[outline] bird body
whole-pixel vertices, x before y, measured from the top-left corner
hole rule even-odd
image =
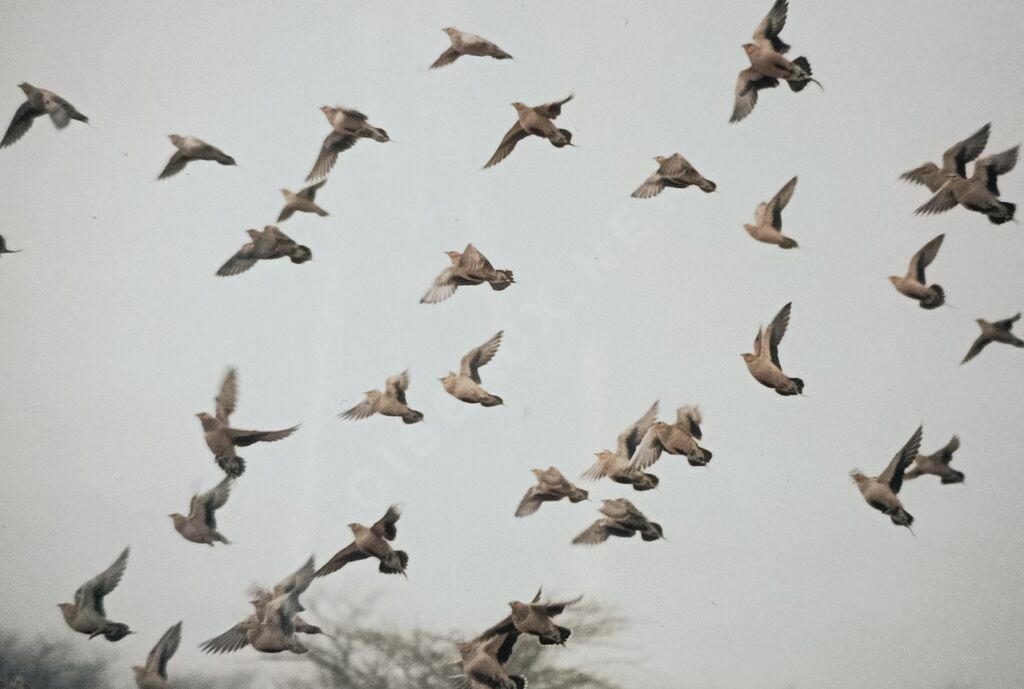
[[[654,541],[664,538],[661,525],[651,521],[627,499],[620,498],[613,500],[604,500],[600,511],[604,516],[574,538],[573,544],[595,545],[604,542],[611,536],[629,538],[639,532],[643,541]]]
[[[905,472],[904,478],[910,480],[926,474],[939,477],[942,484],[962,483],[965,478],[964,473],[950,467],[953,456],[960,446],[959,436],[954,435],[946,445],[936,452],[929,455],[917,454],[914,460],[914,466]]]
[[[537,479],[537,484],[529,489],[520,502],[514,516],[521,517],[535,513],[544,502],[557,501],[568,498],[570,502],[575,503],[587,500],[589,496],[588,492],[579,488],[567,480],[563,474],[552,465],[547,470],[533,469],[533,473]]]
[[[774,389],[778,395],[787,396],[802,394],[804,383],[802,379],[786,375],[782,370],[778,354],[778,347],[787,329],[792,303],[787,303],[779,312],[765,331],[759,328],[754,344],[754,352],[741,355],[755,380],[765,386]]]
[[[517,121],[505,135],[494,154],[485,165],[485,169],[494,166],[508,156],[520,141],[531,135],[547,139],[554,146],[558,148],[573,145],[571,132],[557,127],[553,121],[560,115],[562,106],[573,98],[573,94],[562,100],[531,107],[519,102],[511,103],[517,113]]]
[[[234,412],[237,402],[237,369],[229,368],[222,383],[220,391],[215,399],[216,405],[216,416],[203,412],[195,415],[200,419],[206,444],[214,456],[216,462],[229,477],[238,477],[245,471],[245,461],[234,451],[237,446],[248,446],[258,442],[273,442],[287,437],[297,430],[298,425],[282,430],[266,431],[242,430],[229,426],[229,417]]]
[[[213,546],[215,542],[227,544],[230,542],[217,530],[215,511],[226,504],[232,485],[232,478],[228,475],[214,488],[204,493],[195,495],[191,498],[189,515],[185,516],[178,513],[170,514],[175,530],[190,542]]]
[[[704,177],[680,153],[675,153],[669,156],[655,156],[654,160],[659,163],[659,168],[646,179],[643,184],[632,193],[631,197],[645,199],[658,195],[667,187],[683,189],[692,186],[696,186],[706,193],[710,193],[716,190],[717,185]]]
[[[335,164],[339,153],[348,150],[361,138],[370,138],[379,142],[389,142],[390,138],[385,130],[369,123],[366,115],[356,110],[340,106],[321,106],[321,110],[333,129],[324,140],[318,158],[305,181],[316,181],[327,176]]]
[[[282,222],[290,217],[296,212],[314,213],[322,217],[327,216],[327,212],[315,203],[316,192],[326,183],[326,178],[316,183],[308,185],[296,193],[282,187],[281,191],[286,201],[284,208],[280,212],[277,222]]]
[[[388,378],[383,391],[371,390],[365,392],[365,400],[337,415],[343,419],[363,419],[376,414],[401,418],[407,424],[413,424],[422,421],[424,417],[422,413],[411,408],[407,403],[406,394],[410,381],[408,370]]]
[[[558,616],[567,608],[579,602],[582,596],[567,601],[557,602],[541,602],[541,591],[540,589],[531,601],[527,603],[512,600],[509,604],[510,614],[480,635],[476,641],[485,641],[497,636],[526,634],[536,636],[541,645],[563,645],[572,633],[569,628],[555,624],[551,618]]]
[[[890,276],[889,279],[898,291],[902,294],[918,301],[921,308],[926,309],[935,309],[945,303],[945,294],[943,288],[937,284],[928,285],[926,281],[925,270],[936,257],[944,239],[944,235],[939,235],[930,241],[912,256],[906,276]]]
[[[167,664],[179,647],[181,638],[182,622],[178,622],[165,632],[147,656],[146,664],[142,666],[133,666],[136,684],[139,689],[170,689],[171,685],[168,681]]]
[[[1019,155],[1019,145],[998,154],[987,156],[976,161],[970,178],[965,178],[961,172],[962,166],[956,170],[944,172],[946,181],[934,194],[930,200],[915,210],[915,214],[929,215],[945,212],[958,205],[986,216],[992,224],[999,225],[1014,219],[1016,205],[1000,199],[998,178],[1014,169]]]
[[[759,204],[756,210],[754,225],[745,224],[744,228],[757,241],[778,246],[784,249],[796,248],[798,244],[795,240],[782,234],[782,210],[788,205],[796,186],[798,178],[794,176],[770,201]]]
[[[440,55],[430,68],[434,69],[450,64],[463,55],[491,57],[500,60],[509,59],[513,57],[493,43],[477,35],[464,32],[452,27],[447,27],[442,30],[449,36],[451,46]]]
[[[479,404],[485,407],[491,407],[504,404],[502,398],[489,392],[482,387],[478,369],[491,361],[500,347],[504,331],[499,331],[485,343],[473,349],[461,359],[459,373],[450,372],[440,380],[446,392],[461,401],[472,404]]]
[[[48,114],[56,129],[64,129],[72,119],[80,122],[88,123],[88,118],[82,114],[69,102],[52,92],[45,89],[39,89],[25,82],[18,85],[26,97],[25,102],[19,107],[14,116],[0,143],[0,148],[8,147],[18,141],[31,127],[36,118]]]
[[[656,462],[663,452],[673,455],[686,456],[690,466],[704,466],[712,459],[712,453],[698,445],[702,435],[700,427],[702,417],[697,407],[684,406],[677,409],[677,421],[673,425],[657,421],[646,431],[631,457],[629,468],[634,471],[642,471]]]
[[[462,252],[445,251],[452,264],[441,272],[421,299],[420,303],[438,303],[451,297],[459,286],[472,286],[489,283],[493,291],[502,291],[514,282],[513,271],[504,269],[500,270],[494,268],[490,261],[470,242]]]
[[[981,330],[981,332],[960,364],[965,363],[979,354],[986,346],[992,342],[1004,343],[1019,348],[1024,347],[1024,341],[1012,333],[1013,324],[1022,317],[1019,311],[1014,317],[993,322],[983,319],[975,319]]]
[[[58,605],[66,623],[74,631],[88,635],[90,639],[102,635],[109,641],[116,642],[131,633],[127,625],[109,620],[106,614],[104,604],[105,596],[113,591],[120,582],[126,569],[129,550],[127,546],[119,557],[105,570],[85,583],[76,590],[73,603],[63,603]]]
[[[470,689],[525,689],[527,683],[524,677],[517,675],[509,675],[505,669],[505,665],[509,660],[518,635],[513,633],[491,637],[485,641],[474,641],[463,643],[458,645],[463,671],[470,682]]]
[[[387,574],[401,574],[405,577],[408,563],[408,555],[404,551],[394,550],[390,544],[397,536],[396,523],[402,514],[396,505],[391,505],[384,516],[370,527],[355,522],[348,525],[353,534],[353,542],[337,553],[315,573],[315,577],[323,577],[343,567],[348,563],[373,557],[379,560],[379,572]]]
[[[183,170],[189,162],[197,160],[213,160],[224,166],[236,166],[235,160],[216,147],[194,137],[172,134],[168,137],[177,149],[160,174],[158,179],[164,179],[172,176]]]
[[[874,477],[869,477],[858,471],[850,472],[852,477],[866,502],[875,509],[890,517],[893,524],[910,528],[914,520],[913,516],[905,510],[898,496],[903,483],[904,473],[917,456],[922,436],[922,429],[920,426],[907,442],[893,458],[881,475]]]
[[[221,266],[216,273],[217,276],[233,276],[248,271],[260,260],[271,260],[288,257],[293,264],[304,263],[312,259],[312,252],[308,247],[298,244],[275,226],[269,225],[262,231],[251,229],[247,230],[251,241],[247,243]]]
[[[603,450],[597,453],[595,463],[582,474],[583,478],[596,481],[604,476],[617,483],[632,485],[635,491],[651,490],[659,484],[658,476],[638,470],[632,466],[630,461],[642,440],[656,421],[659,403],[655,401],[645,414],[619,434],[615,451]]]

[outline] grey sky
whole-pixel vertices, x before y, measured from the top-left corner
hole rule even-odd
[[[956,365],[977,333],[974,317],[1005,318],[1024,307],[1021,229],[959,210],[924,220],[911,213],[929,194],[896,178],[991,120],[990,153],[1024,140],[1024,55],[1018,46],[1024,3],[929,1],[827,3],[793,0],[785,36],[829,90],[767,91],[748,120],[728,126],[736,75],[747,63],[741,47],[772,2],[568,3],[222,3],[0,2],[0,116],[9,117],[21,103],[20,81],[55,90],[92,119],[58,134],[44,119],[0,157],[4,237],[24,253],[0,259],[1,578],[4,622],[34,633],[71,636],[54,607],[131,543],[129,570],[107,609],[141,632],[116,645],[81,640],[82,650],[124,658],[125,677],[169,624],[184,618],[184,640],[171,668],[239,669],[262,661],[249,651],[211,660],[195,648],[247,614],[244,590],[253,580],[271,584],[314,552],[321,562],[348,541],[347,522],[375,520],[392,500],[405,506],[397,543],[410,553],[410,579],[384,578],[362,562],[313,585],[323,601],[380,589],[379,617],[476,634],[538,585],[620,607],[634,622],[622,637],[628,663],[607,670],[630,686],[724,689],[754,686],[933,688],[953,679],[992,689],[1018,687],[1024,674],[1022,443],[1023,354],[997,345],[963,368]],[[700,471],[671,456],[656,465],[662,488],[630,499],[665,528],[669,542],[616,541],[594,549],[569,547],[569,540],[596,517],[595,504],[555,504],[522,521],[511,516],[536,467],[557,466],[574,478],[658,397],[666,417],[681,403],[700,403],[713,464]],[[338,103],[357,107],[390,133],[393,143],[362,142],[343,155],[317,200],[332,216],[297,215],[281,228],[314,251],[312,263],[272,262],[229,280],[212,274],[246,239],[244,229],[273,222],[283,201],[277,189],[299,186],[329,128],[317,106]],[[250,466],[218,520],[234,546],[210,549],[183,542],[165,516],[220,479],[193,413],[207,410],[228,364],[240,367],[239,426],[269,428],[304,423],[295,437],[242,452]],[[916,519],[917,540],[865,506],[847,472],[877,473],[922,421],[927,452],[959,433],[966,487],[908,482],[901,497]],[[453,250],[471,241],[518,282],[502,294],[474,288],[431,308],[416,302]],[[781,356],[787,371],[806,380],[808,398],[781,398],[751,380],[739,355],[787,300],[795,306]],[[479,170],[514,120],[511,100],[537,104],[573,93],[559,120],[580,146],[563,150],[529,139],[494,170]],[[503,327],[506,340],[483,380],[507,405],[489,410],[457,403],[436,382],[467,351]],[[410,401],[427,419],[410,428],[388,418],[341,423],[336,412],[405,367],[411,369]],[[929,274],[957,308],[924,312],[888,284],[921,245],[943,231],[948,237]],[[662,155],[678,150],[719,186],[718,194],[671,190],[648,202],[628,198]],[[785,223],[803,250],[785,252],[751,241],[741,225],[795,173],[801,177]],[[154,181],[170,154],[169,132],[201,137],[238,159],[237,169],[199,162],[169,181]],[[482,34],[516,57],[506,62],[467,58],[436,72],[426,68],[447,47],[446,25]],[[1024,201],[1020,169],[1001,181],[1006,199]],[[580,659],[595,655],[572,643],[556,652]],[[592,486],[594,498],[626,494],[609,484]]]

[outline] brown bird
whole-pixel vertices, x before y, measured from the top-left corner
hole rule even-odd
[[[339,418],[350,420],[367,418],[375,414],[402,418],[403,422],[407,424],[412,424],[422,421],[424,417],[422,413],[409,407],[405,394],[410,382],[408,370],[390,377],[386,381],[384,391],[370,390],[365,392],[365,400],[339,414]]]
[[[125,572],[130,548],[126,547],[117,559],[105,570],[79,587],[75,592],[73,604],[63,603],[58,605],[66,623],[74,631],[88,635],[90,639],[102,634],[108,641],[115,642],[132,633],[126,624],[110,621],[105,611],[104,598],[117,587]]]
[[[236,369],[232,367],[227,371],[216,399],[216,416],[203,412],[195,415],[200,419],[204,433],[204,438],[217,463],[230,478],[240,476],[245,470],[245,461],[235,453],[235,448],[248,446],[258,442],[272,442],[288,437],[299,427],[298,425],[282,430],[269,431],[241,430],[229,426],[229,417],[235,410],[238,394]]]
[[[736,86],[734,109],[729,122],[737,122],[747,117],[757,104],[758,90],[777,87],[780,80],[785,80],[794,92],[800,92],[810,81],[823,88],[813,76],[809,61],[803,55],[791,61],[783,56],[791,48],[778,36],[786,24],[788,9],[788,0],[776,0],[768,14],[758,26],[753,35],[753,42],[742,45],[752,66],[739,73]]]
[[[1015,167],[1019,153],[1019,145],[1000,153],[980,159],[975,163],[972,175],[968,180],[955,172],[945,172],[947,179],[944,185],[938,189],[930,200],[916,210],[915,214],[935,214],[945,212],[958,205],[986,216],[992,224],[999,225],[1014,219],[1016,205],[999,199],[998,177],[1009,172]]]
[[[401,574],[405,577],[408,560],[407,552],[399,550],[393,550],[389,542],[394,540],[397,534],[396,524],[401,514],[397,506],[391,505],[381,519],[368,528],[358,523],[352,523],[348,525],[354,536],[354,541],[336,554],[315,573],[315,577],[323,577],[340,569],[349,563],[373,557],[379,560],[379,571],[386,574]]]
[[[604,516],[574,538],[572,544],[596,545],[604,542],[611,536],[628,538],[639,532],[643,541],[654,541],[664,538],[661,525],[651,521],[627,499],[621,498],[614,500],[604,500],[600,511]]]
[[[251,229],[246,230],[252,240],[247,243],[218,269],[216,276],[233,276],[247,271],[251,268],[260,260],[270,260],[287,257],[295,264],[301,264],[312,259],[312,252],[308,247],[298,244],[275,226],[269,225],[262,231]]]
[[[132,669],[135,675],[135,680],[139,689],[170,689],[167,674],[167,665],[169,660],[175,653],[179,647],[181,638],[182,622],[180,621],[165,632],[149,653],[144,666],[133,666]]]
[[[503,404],[503,399],[486,391],[481,385],[481,380],[478,369],[490,362],[494,357],[500,347],[504,331],[499,331],[486,342],[467,353],[461,360],[459,373],[450,372],[440,380],[446,392],[461,401],[472,404],[479,404],[484,407],[491,407]]]
[[[954,435],[944,447],[930,455],[918,454],[915,458],[913,467],[905,472],[904,479],[910,480],[926,474],[939,476],[942,484],[952,484],[964,482],[965,477],[964,473],[950,467],[953,456],[960,446],[959,436]]]
[[[8,147],[19,140],[30,128],[37,117],[48,114],[56,129],[63,129],[73,120],[88,123],[88,118],[82,114],[69,102],[52,92],[44,89],[39,89],[23,81],[18,87],[25,93],[26,100],[17,110],[0,143],[0,148]]]
[[[308,185],[298,192],[292,192],[282,187],[281,191],[286,200],[286,204],[281,211],[277,220],[279,223],[291,217],[296,211],[314,213],[322,217],[329,214],[315,202],[316,192],[326,184],[326,179],[319,182]]]
[[[179,513],[173,513],[169,515],[173,521],[175,530],[187,540],[191,542],[213,546],[215,542],[229,544],[228,540],[218,531],[215,515],[216,510],[224,506],[229,496],[233,479],[228,475],[214,488],[204,493],[193,495],[190,502],[190,510],[187,517]]]
[[[710,193],[716,191],[717,185],[704,177],[679,153],[675,153],[670,156],[655,156],[654,160],[659,163],[659,168],[646,179],[643,184],[632,193],[631,197],[645,199],[658,195],[667,187],[678,188],[682,189],[694,185],[706,193]]]
[[[188,163],[195,160],[213,160],[224,166],[235,166],[236,162],[232,157],[226,154],[218,148],[194,137],[172,134],[168,137],[177,149],[160,174],[158,179],[164,179],[175,175],[185,168]]]
[[[653,465],[660,457],[663,452],[674,455],[682,455],[687,457],[688,463],[692,466],[705,466],[712,458],[712,452],[699,446],[698,441],[702,439],[701,423],[703,419],[698,408],[694,406],[682,406],[677,409],[677,420],[673,425],[657,421],[647,430],[632,456],[630,466],[632,470],[641,471]]]
[[[451,297],[459,286],[473,286],[488,282],[494,291],[502,291],[514,282],[513,271],[504,269],[500,270],[494,268],[487,258],[470,242],[462,252],[454,251],[445,251],[452,264],[443,270],[435,279],[431,286],[421,299],[420,303],[432,304],[441,302]]]
[[[792,303],[787,303],[779,312],[765,331],[760,328],[754,342],[754,353],[745,353],[741,355],[755,380],[765,386],[774,389],[779,395],[788,396],[803,394],[804,382],[801,378],[790,377],[783,373],[778,353],[778,347],[787,329]]]
[[[12,250],[8,249],[5,239],[0,235],[0,256],[6,253],[18,253],[22,250]]]
[[[595,481],[607,476],[614,482],[633,485],[634,490],[641,491],[651,490],[660,483],[657,476],[634,469],[630,466],[630,460],[645,435],[656,421],[658,410],[658,403],[656,400],[644,415],[618,435],[615,453],[607,450],[596,453],[597,461],[582,474],[582,478]]]
[[[442,30],[447,34],[451,42],[451,46],[440,55],[430,67],[432,70],[452,63],[463,55],[476,56],[485,56],[500,60],[512,59],[511,55],[502,50],[495,44],[479,36],[461,31],[452,27],[447,27]]]
[[[520,141],[528,136],[532,135],[547,139],[554,146],[558,148],[572,145],[572,134],[567,130],[556,127],[552,121],[560,115],[562,106],[573,98],[573,94],[562,100],[533,107],[529,107],[520,102],[511,103],[517,112],[517,121],[505,135],[494,154],[485,165],[485,169],[494,166],[508,156]]]
[[[234,652],[248,645],[262,653],[277,653],[288,651],[297,654],[304,654],[309,650],[295,635],[301,631],[297,626],[298,614],[304,610],[298,597],[305,592],[313,578],[314,561],[311,556],[302,567],[275,586],[269,597],[263,590],[254,591],[255,596],[251,603],[257,612],[225,632],[201,644],[200,648],[205,652],[214,654]],[[322,633],[316,626],[311,633]]]
[[[966,178],[966,164],[976,159],[983,151],[989,139],[991,123],[988,123],[965,139],[956,143],[942,154],[942,168],[932,162],[927,162],[916,168],[901,174],[900,179],[916,184],[924,185],[934,193],[944,185],[948,178],[947,173],[954,173],[962,178]]]
[[[1015,316],[1000,321],[990,322],[983,319],[975,319],[981,329],[981,333],[974,342],[961,363],[965,363],[976,356],[991,342],[1005,343],[1019,348],[1024,346],[1024,341],[1011,333],[1014,323],[1022,317],[1019,311]]]
[[[794,192],[798,179],[795,175],[770,201],[760,203],[755,212],[755,225],[745,224],[744,227],[750,236],[761,242],[776,245],[783,249],[797,248],[798,244],[795,240],[782,234],[782,211],[788,204]]]
[[[520,502],[515,514],[516,517],[528,516],[538,511],[544,502],[557,501],[567,497],[571,503],[577,503],[588,499],[589,495],[587,491],[579,488],[567,480],[557,468],[551,466],[547,470],[537,469],[531,470],[537,479],[537,484],[530,487]]]
[[[903,481],[905,471],[914,460],[919,450],[922,434],[922,427],[919,427],[903,447],[893,458],[882,474],[876,477],[869,477],[854,469],[851,475],[866,502],[875,509],[889,516],[893,524],[911,528],[914,520],[913,516],[906,511],[898,497]]]
[[[482,642],[497,636],[528,634],[537,637],[541,645],[563,645],[572,633],[571,629],[554,624],[551,618],[560,615],[566,608],[579,602],[582,596],[567,601],[557,602],[540,602],[542,592],[540,588],[530,604],[516,601],[509,602],[511,613],[502,620],[481,634],[475,641]]]
[[[469,680],[470,689],[526,689],[527,680],[519,675],[509,675],[504,667],[510,659],[518,635],[514,634],[494,636],[486,641],[473,641],[457,644],[464,674]]]
[[[339,106],[321,106],[321,110],[331,125],[333,130],[324,139],[318,158],[305,181],[315,181],[327,176],[335,164],[339,153],[348,150],[361,138],[370,138],[379,142],[389,142],[390,138],[385,130],[369,123],[366,115],[356,110]]]
[[[944,239],[944,235],[939,235],[922,247],[912,258],[905,276],[888,276],[898,292],[919,302],[920,307],[924,309],[933,309],[937,308],[945,303],[945,294],[943,288],[937,284],[928,285],[926,281],[925,270],[936,257]]]

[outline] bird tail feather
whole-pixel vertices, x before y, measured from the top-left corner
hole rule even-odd
[[[943,288],[937,284],[930,285],[930,292],[925,298],[921,299],[919,303],[921,308],[928,310],[934,309],[942,306],[945,302],[945,294]]]
[[[245,460],[241,457],[237,455],[233,457],[223,457],[217,458],[217,463],[220,467],[229,477],[236,478],[241,476],[245,471],[246,465]]]

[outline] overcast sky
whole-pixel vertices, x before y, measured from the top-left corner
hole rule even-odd
[[[408,582],[361,562],[314,584],[308,595],[327,603],[379,590],[378,620],[473,636],[538,587],[615,606],[632,621],[619,637],[626,662],[606,669],[626,686],[696,689],[803,687],[933,689],[953,680],[988,689],[1017,689],[1024,674],[1022,399],[1024,352],[994,345],[965,367],[957,365],[978,332],[974,318],[1003,319],[1024,308],[1023,231],[959,209],[928,219],[911,214],[929,193],[897,178],[991,121],[990,153],[1024,140],[1024,2],[793,2],[784,36],[828,89],[765,91],[749,119],[729,125],[736,74],[748,64],[742,49],[771,0],[586,3],[100,2],[0,1],[0,115],[11,116],[22,101],[21,80],[54,90],[91,118],[58,133],[44,118],[0,157],[1,233],[21,253],[0,258],[0,577],[5,626],[76,641],[84,652],[114,656],[129,672],[170,624],[184,618],[184,641],[170,672],[266,667],[252,650],[210,659],[195,647],[245,617],[248,584],[272,584],[315,552],[320,563],[349,541],[348,521],[371,523],[394,501],[405,507],[396,544],[411,554]],[[568,545],[596,516],[596,503],[550,504],[525,520],[511,516],[536,467],[558,466],[573,479],[657,398],[667,419],[679,404],[701,404],[712,465],[701,470],[668,456],[655,466],[662,487],[639,495],[611,483],[591,485],[594,498],[626,496],[665,528],[669,542],[614,541],[593,549]],[[338,103],[361,109],[393,142],[362,141],[342,156],[317,200],[331,216],[295,215],[281,229],[314,251],[311,263],[268,262],[239,277],[215,278],[215,269],[281,209],[280,187],[299,188],[329,128],[318,106]],[[273,429],[303,423],[293,438],[243,450],[250,466],[217,520],[234,545],[210,549],[181,540],[167,516],[220,479],[194,413],[209,410],[226,366],[239,367],[238,426]],[[907,483],[901,496],[915,521],[916,539],[864,504],[848,472],[878,473],[921,422],[927,452],[959,433],[966,485],[943,486],[930,477]],[[55,608],[128,545],[133,547],[126,577],[106,602],[109,614],[140,632],[115,645],[73,636]],[[518,280],[509,290],[465,289],[440,306],[417,302],[452,250],[471,242]],[[751,380],[742,360],[757,330],[790,300],[794,311],[780,355],[787,372],[805,379],[807,398],[782,398]],[[509,102],[542,103],[576,93],[558,120],[580,145],[559,150],[532,138],[494,169],[480,170],[516,116]],[[481,375],[506,406],[484,410],[447,397],[437,379],[500,328],[506,341]],[[427,419],[408,428],[395,419],[340,422],[335,414],[404,368],[411,370],[410,401]],[[956,307],[924,312],[889,285],[917,249],[940,232],[947,238],[929,273]],[[674,190],[643,202],[628,195],[656,166],[651,157],[679,151],[719,186],[717,194]],[[801,177],[784,222],[803,250],[786,252],[752,241],[741,225],[795,173]],[[172,151],[169,133],[199,136],[237,158],[236,169],[200,162],[168,181],[155,180]],[[467,57],[439,71],[426,69],[448,45],[447,25],[482,34],[516,57],[512,62]],[[1024,202],[1024,170],[1000,181],[1006,198]],[[596,654],[573,642],[552,652],[582,663]]]

